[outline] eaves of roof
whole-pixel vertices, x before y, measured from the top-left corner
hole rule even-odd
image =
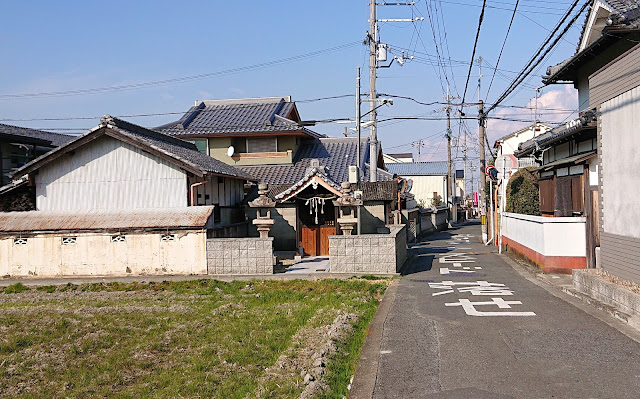
[[[592,43],[581,51],[577,51],[572,57],[554,66],[550,66],[547,70],[547,76],[543,77],[542,81],[545,85],[556,83],[568,83],[573,82],[576,78],[577,69],[586,62],[600,56],[600,53],[608,48],[612,43],[622,39],[625,34],[640,31],[640,3],[635,1],[628,4],[625,2],[609,2],[616,10],[610,13],[608,18],[607,25],[603,29],[601,35]],[[581,41],[589,18],[587,13],[587,20],[583,26],[583,31],[581,35]]]
[[[10,178],[20,177],[32,172],[65,154],[70,152],[102,136],[109,136],[157,156],[168,161],[197,176],[208,174],[218,175],[245,180],[257,181],[253,176],[234,167],[226,164],[198,151],[194,144],[120,120],[107,115],[103,117],[100,124],[83,135],[39,157],[10,174]]]
[[[47,211],[11,212],[0,213],[0,234],[9,234],[43,232],[56,232],[65,231],[70,232],[97,231],[120,231],[170,229],[201,229],[207,226],[213,212],[214,206],[193,206],[181,208],[163,208],[112,210],[60,211],[51,212]]]
[[[39,130],[23,127],[4,124],[0,124],[0,138],[11,140],[19,143],[39,145],[46,147],[56,147],[68,142],[74,138],[73,136]]]
[[[592,151],[580,154],[565,158],[561,159],[555,161],[542,166],[537,169],[537,170],[541,171],[545,170],[549,170],[554,167],[559,166],[570,164],[577,164],[581,162],[585,161],[593,157],[597,154],[597,151]]]
[[[590,110],[585,112],[582,116],[566,123],[558,126],[543,134],[520,144],[518,150],[513,153],[518,158],[520,158],[549,147],[560,141],[568,138],[587,129],[596,129],[596,110]]]

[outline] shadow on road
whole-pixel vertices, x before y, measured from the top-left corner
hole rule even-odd
[[[476,226],[481,225],[479,221],[473,220],[459,226],[451,228],[445,231],[437,232],[425,237],[420,238],[418,241],[409,245],[408,255],[410,260],[401,273],[402,276],[418,273],[431,270],[433,266],[433,262],[436,254],[448,253],[455,250],[452,246],[448,246],[448,243],[461,227],[472,226]]]

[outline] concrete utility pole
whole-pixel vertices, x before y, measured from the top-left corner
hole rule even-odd
[[[425,144],[421,141],[423,140],[419,140],[410,144],[412,145],[412,146],[417,148],[418,156],[417,162],[420,162],[421,160],[421,147]]]
[[[484,105],[482,100],[479,100],[478,107],[479,133],[479,144],[480,170],[479,202],[481,213],[484,217],[484,223],[482,223],[482,237],[483,243],[487,243],[488,235],[487,228],[488,218],[486,204],[486,176],[485,172],[486,166],[484,141],[485,139],[485,122]]]
[[[356,90],[356,121],[357,143],[357,158],[356,162],[357,176],[357,189],[361,191],[361,172],[360,168],[361,162],[361,95],[360,90],[361,88],[360,67],[357,67]],[[361,206],[357,206],[357,234],[360,235],[361,233]]]
[[[447,98],[446,96],[447,105],[445,109],[447,117],[447,127],[446,134],[447,140],[448,172],[448,186],[449,196],[451,203],[451,219],[454,223],[457,222],[457,208],[455,202],[455,175],[453,172],[453,167],[451,155],[451,142],[452,136],[450,116],[451,112],[451,106],[450,101],[452,97],[450,96],[449,91],[449,86],[447,86]]]
[[[378,37],[376,15],[376,0],[370,0],[370,29],[369,33],[370,37],[369,41],[370,49],[370,63],[369,67],[370,71],[370,119],[372,122],[370,128],[370,154],[369,158],[370,168],[370,182],[377,182],[377,164],[378,152],[377,129],[377,118],[376,105],[377,94],[376,90],[377,60],[377,55]]]
[[[361,188],[361,173],[360,169],[361,155],[361,98],[360,67],[357,67],[356,90],[356,121],[357,143],[357,166],[356,164],[357,172],[357,187],[359,191]]]
[[[370,0],[370,25],[368,39],[369,43],[370,59],[369,69],[370,73],[370,94],[369,98],[370,108],[370,119],[371,123],[370,128],[370,182],[377,182],[377,167],[379,143],[377,139],[377,114],[376,110],[379,101],[377,95],[376,83],[378,63],[378,54],[380,45],[384,47],[384,53],[386,58],[386,46],[380,43],[378,35],[378,22],[414,22],[424,20],[424,17],[416,17],[409,19],[376,19],[376,8],[378,5],[383,6],[413,6],[415,2],[376,3],[376,0]],[[406,59],[404,56],[400,57],[393,57],[397,59],[399,64],[402,65]],[[386,61],[385,57],[382,61]],[[384,67],[389,67],[390,65]]]

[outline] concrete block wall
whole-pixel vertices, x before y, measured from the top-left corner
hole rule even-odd
[[[447,207],[438,207],[436,208],[428,208],[426,212],[421,214],[421,227],[420,234],[430,234],[437,231],[445,230],[447,227],[447,216],[448,214]]]
[[[273,237],[264,239],[258,238],[217,238],[207,239],[206,249],[208,274],[244,275],[263,274],[273,274]]]
[[[336,273],[393,274],[399,271],[406,258],[406,225],[389,225],[390,234],[368,234],[357,236],[329,236],[330,271]]]

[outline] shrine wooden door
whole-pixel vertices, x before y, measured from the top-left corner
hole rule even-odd
[[[336,226],[318,226],[310,227],[302,226],[302,245],[305,256],[329,256],[329,236],[336,234]]]
[[[318,256],[318,245],[319,227],[310,227],[302,226],[302,245],[305,256]]]

